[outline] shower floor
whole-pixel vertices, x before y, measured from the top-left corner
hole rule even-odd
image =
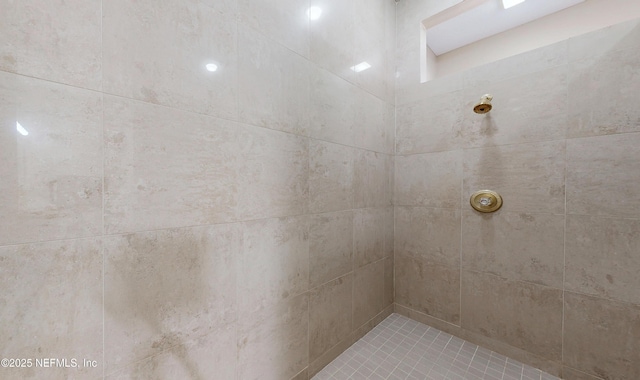
[[[559,380],[559,378],[441,331],[397,314],[392,314],[318,373],[312,380],[385,379],[397,380],[401,379],[460,380]]]

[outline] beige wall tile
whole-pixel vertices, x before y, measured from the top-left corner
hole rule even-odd
[[[354,60],[355,38],[355,28],[360,26],[355,24],[355,0],[310,0],[309,7],[319,7],[322,11],[320,19],[309,21],[310,33],[310,60],[321,67],[345,79],[353,82],[355,78],[355,72],[349,68],[355,65]]]
[[[310,139],[309,146],[309,212],[325,212],[349,209],[353,208],[354,200],[354,162],[356,158],[356,150],[346,146]]]
[[[516,281],[507,280],[493,275],[463,270],[461,299],[462,303],[462,312],[461,324],[463,328],[529,351],[542,357],[558,361],[561,359],[562,341],[562,320],[563,316],[562,297],[562,290]]]
[[[462,168],[462,151],[449,151],[437,153],[420,154],[408,156],[397,156],[395,160],[395,204],[401,206],[423,206],[445,208],[459,208],[461,200]]]
[[[214,327],[236,321],[236,269],[238,254],[242,249],[242,229],[240,224],[233,224],[146,232],[105,238],[105,357],[107,374],[133,363],[211,333]]]
[[[239,16],[240,22],[249,26],[304,57],[309,57],[309,20],[306,13],[308,8],[308,2],[304,1],[290,0],[237,0]]]
[[[75,0],[56,3],[42,0],[27,0],[18,2],[10,1],[3,2],[0,18],[0,70],[12,72],[84,88],[101,89],[101,41],[102,37],[101,22],[101,0]]]
[[[463,137],[465,147],[489,146],[563,139],[566,133],[568,104],[567,85],[568,65],[562,65],[529,74],[519,75],[507,80],[501,79],[466,88],[463,93],[464,132]],[[473,112],[473,108],[482,95],[488,93],[493,96],[493,110],[485,115],[479,115]]]
[[[311,216],[309,232],[309,287],[312,288],[334,279],[352,271],[353,265],[353,211],[344,211]]]
[[[380,260],[355,270],[354,274],[353,297],[353,327],[358,328],[374,317],[383,310],[384,284],[384,260]]]
[[[102,116],[103,108],[101,95],[97,93],[7,73],[0,72],[0,163],[0,237],[0,245],[49,240],[96,236],[102,234]],[[17,131],[19,124],[29,133],[25,136]]]
[[[376,97],[361,89],[356,89],[354,93],[355,107],[354,134],[354,142],[357,147],[385,153],[389,154],[394,152],[394,146],[393,142],[395,119],[395,110],[393,104],[387,102]]]
[[[308,366],[309,328],[309,295],[305,293],[284,300],[278,304],[258,312],[241,315],[238,333],[238,370],[237,379],[242,380],[248,379],[255,380],[279,380],[291,378]]]
[[[2,358],[24,359],[31,358],[34,362],[32,368],[0,368],[0,377],[6,379],[44,378],[57,380],[72,377],[99,378],[104,368],[102,343],[103,337],[102,321],[103,309],[102,303],[103,293],[103,259],[100,239],[81,239],[0,247],[0,306],[0,319],[4,327],[0,330],[0,354]],[[50,358],[76,358],[81,363],[81,358],[98,361],[98,368],[35,368],[35,358]]]
[[[416,258],[420,258],[431,263],[454,267],[460,264],[461,218],[460,210],[435,209],[420,207],[396,207],[396,216],[395,254]]]
[[[307,138],[257,127],[247,127],[239,138],[241,142],[241,164],[238,171],[241,175],[240,188],[240,195],[239,218],[243,220],[306,214],[309,197],[309,143]]]
[[[394,275],[395,271],[394,266],[394,257],[384,257],[384,287],[383,306],[388,307],[394,303]]]
[[[565,200],[565,142],[561,141],[512,145],[490,148],[464,150],[464,182],[463,197],[465,205],[470,195],[476,191],[486,189],[497,191],[504,198],[503,210],[513,212],[536,212],[563,213]]]
[[[385,218],[386,210],[382,209],[362,209],[358,210],[354,210],[354,225],[353,229],[354,237],[354,270],[365,265],[381,259],[385,256],[384,248],[385,226]]]
[[[568,216],[567,227],[565,288],[571,291],[588,294],[640,304],[638,269],[640,265],[640,258],[637,253],[640,249],[640,237],[638,233],[640,229],[640,220],[618,219],[609,219],[586,216]]]
[[[602,378],[598,377],[592,376],[580,371],[565,366],[562,370],[562,378],[566,380],[599,380]]]
[[[250,28],[240,26],[238,31],[239,87],[239,120],[244,123],[292,133],[302,135],[307,135],[309,122],[309,65],[307,60]]]
[[[464,100],[460,91],[426,96],[414,102],[398,106],[397,115],[396,150],[398,154],[409,154],[447,151],[461,148],[462,141],[463,111]]]
[[[385,209],[384,224],[384,255],[392,257],[394,254],[395,228],[394,207],[388,207]]]
[[[573,62],[606,54],[620,50],[633,49],[640,45],[640,21],[636,20],[631,20],[626,22],[621,23],[575,37],[568,40],[568,49],[569,61]]]
[[[391,157],[385,154],[362,150],[357,150],[354,169],[354,208],[379,207],[392,206],[392,184],[389,172],[391,170],[393,162]]]
[[[640,306],[577,294],[570,292],[565,292],[564,328],[563,355],[565,364],[588,374],[607,379],[633,379],[640,378],[640,363],[637,359],[640,348]]]
[[[638,162],[640,154],[637,148],[640,143],[640,133],[617,135],[568,140],[567,145],[567,212],[573,214],[608,215],[612,216],[635,217],[640,216],[640,194],[637,190],[637,185],[640,178],[640,166]]]
[[[191,1],[186,2],[158,2],[151,0],[136,1],[114,0],[103,3],[103,88],[105,92],[190,111],[233,119],[237,118],[238,86],[237,25],[234,19],[204,4]],[[204,66],[209,63],[217,64],[218,70],[210,73]]]
[[[464,269],[491,273],[505,278],[530,282],[562,289],[564,264],[564,225],[565,219],[563,215],[517,213],[502,211],[490,214],[483,214],[473,211],[463,211],[462,250],[462,265]]]
[[[117,233],[234,221],[237,217],[241,179],[239,171],[240,163],[241,135],[250,133],[244,127],[232,122],[125,99],[107,96],[105,102],[105,226],[106,233]]]
[[[311,290],[309,296],[309,362],[314,361],[331,348],[337,344],[352,331],[352,315],[353,301],[352,297],[353,285],[353,274],[351,273]]]
[[[395,258],[395,303],[410,308],[453,324],[459,324],[460,320],[460,268],[438,264],[422,258],[415,258],[397,254]]]
[[[636,90],[640,85],[640,55],[636,46],[630,49],[612,51],[602,55],[593,56],[571,64],[568,90],[570,102],[568,132],[569,137],[579,137],[640,131],[640,112],[637,106]]]

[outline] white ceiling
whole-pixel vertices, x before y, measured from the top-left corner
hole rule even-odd
[[[437,56],[469,44],[505,31],[567,8],[585,1],[586,0],[528,0],[509,9],[504,9],[501,0],[472,1],[466,0],[459,5],[469,2],[480,3],[471,9],[455,15],[449,18],[446,14],[447,10],[425,21],[428,25],[430,19],[443,21],[427,29],[426,36],[428,46]]]

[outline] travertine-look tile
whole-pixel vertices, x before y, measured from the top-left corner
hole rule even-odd
[[[408,206],[412,205],[445,208],[459,208],[461,200],[460,195],[463,171],[462,167],[462,151],[450,151],[446,152],[421,154],[406,156],[396,156],[395,161],[395,205]]]
[[[352,331],[352,311],[353,301],[352,297],[353,285],[353,274],[349,274],[327,283],[310,291],[309,298],[309,361],[314,361],[328,350],[345,338]]]
[[[292,217],[260,220],[245,222],[244,247],[240,255],[238,280],[239,312],[243,315],[248,317],[271,305],[284,302],[292,297],[307,291],[309,286],[309,242],[308,235],[309,221],[307,216]]]
[[[640,250],[640,220],[618,219],[613,219],[585,216],[569,215],[567,221],[565,289],[573,291],[640,304],[638,269],[640,265],[640,258],[637,254]]]
[[[309,6],[307,1],[289,0],[237,0],[238,5],[239,21],[247,25],[304,57],[309,57],[309,20],[307,12]]]
[[[387,102],[376,97],[361,89],[356,89],[354,93],[355,112],[354,129],[355,146],[366,149],[389,154],[393,154],[394,148],[395,110],[393,104]]]
[[[497,191],[504,198],[503,210],[508,211],[563,213],[565,200],[565,141],[511,145],[498,147],[464,150],[464,177],[463,198],[466,203],[469,196],[476,191],[486,189]]]
[[[559,361],[561,357],[562,337],[562,290],[523,282],[507,280],[494,275],[462,270],[462,290],[461,294],[462,306],[461,326],[466,329],[526,350],[546,358]]]
[[[176,346],[165,351],[160,354],[141,361],[136,362],[129,366],[112,374],[107,374],[106,379],[110,380],[161,379],[167,378],[176,379],[234,379],[236,374],[237,357],[235,348],[237,344],[236,329],[232,324],[214,328],[210,334],[196,339],[190,342]]]
[[[414,102],[398,106],[397,113],[396,151],[400,154],[439,152],[461,148],[462,138],[463,107],[464,103],[461,90],[449,93],[430,95]]]
[[[384,224],[385,224],[384,231],[384,256],[394,256],[395,226],[394,211],[394,207],[389,207],[385,209]]]
[[[241,26],[238,31],[239,85],[239,121],[249,124],[304,135],[308,134],[309,68],[308,61],[290,50],[270,40],[261,34],[247,27]]]
[[[640,378],[640,361],[637,356],[640,351],[640,306],[577,294],[570,292],[565,292],[565,312],[563,354],[565,364],[584,372],[605,379],[635,379]]]
[[[379,207],[392,206],[392,179],[389,173],[392,169],[393,160],[392,156],[380,153],[363,150],[358,150],[355,157],[354,174],[354,208]]]
[[[353,266],[353,212],[348,211],[320,214],[311,216],[309,231],[309,288],[314,287],[341,276],[351,271]]]
[[[567,85],[568,65],[563,65],[526,75],[520,75],[508,80],[500,80],[464,89],[463,122],[464,128],[463,138],[465,147],[489,146],[563,139],[566,132],[568,104]],[[473,108],[484,93],[490,93],[493,97],[492,103],[494,107],[491,112],[485,115],[479,115],[473,112]],[[533,94],[543,94],[545,96],[537,96]]]
[[[346,146],[310,139],[309,146],[309,212],[326,212],[353,208],[354,200],[354,162],[356,158],[356,149]]]
[[[619,50],[630,49],[636,49],[640,44],[640,23],[637,19],[617,24],[572,38],[568,40],[568,49],[569,61],[573,62],[605,54]]]
[[[358,328],[374,317],[383,310],[384,292],[384,260],[378,260],[378,261],[357,269],[354,272],[353,299],[353,328]]]
[[[332,73],[322,69],[312,67],[310,71],[309,116],[310,121],[309,130],[309,136],[350,146],[355,146],[355,123],[357,103],[356,96],[359,90],[354,85]]]
[[[454,324],[460,324],[460,268],[438,264],[426,259],[400,255],[395,255],[395,302],[398,304]]]
[[[135,1],[115,0],[103,3],[103,89],[109,93],[205,114],[235,119],[237,115],[237,25],[234,19],[204,4],[193,1],[175,2],[158,2],[150,0]],[[216,72],[209,72],[205,66],[209,63],[219,66]]]
[[[319,7],[322,11],[321,17],[316,20],[310,20],[310,57],[311,61],[337,75],[351,81],[355,80],[355,72],[350,68],[358,63],[354,62],[355,36],[355,0],[310,0],[309,7]]]
[[[427,262],[454,267],[460,264],[461,212],[456,210],[435,209],[420,207],[396,207],[396,216],[395,254],[416,258],[420,258]]]
[[[101,0],[78,0],[59,2],[53,2],[41,0],[26,0],[24,1],[3,1],[0,19],[0,70],[7,71],[90,89],[101,89]]]
[[[3,322],[0,331],[0,354],[3,358],[24,359],[31,358],[34,365],[30,368],[0,368],[0,377],[7,379],[44,378],[51,379],[66,379],[70,377],[95,378],[102,376],[103,367],[102,354],[103,323],[102,292],[102,257],[100,240],[83,239],[0,247],[0,306],[0,318]],[[63,358],[77,358],[80,363],[81,358],[98,361],[98,368],[36,368],[35,358]]]
[[[381,259],[385,256],[384,248],[385,240],[385,223],[386,209],[360,209],[354,211],[354,225],[353,229],[354,237],[354,269],[361,267],[365,265]]]
[[[628,217],[640,217],[640,192],[637,191],[640,178],[640,166],[637,162],[640,158],[640,152],[637,148],[640,143],[640,133],[605,136],[567,140],[567,213],[579,214],[621,216]]]
[[[0,72],[0,160],[0,235],[0,245],[26,242],[94,236],[102,233],[102,106],[102,95],[93,92],[7,73]],[[23,135],[17,131],[22,127],[29,135]]]
[[[384,287],[383,306],[386,307],[392,305],[394,302],[394,272],[395,274],[394,265],[394,257],[385,257],[384,262]]]
[[[238,172],[241,176],[239,197],[240,201],[238,215],[241,220],[304,214],[307,210],[309,194],[309,142],[307,138],[258,127],[246,127],[240,137],[241,145],[240,155],[242,163]]]
[[[602,380],[600,379],[602,378],[589,375],[581,371],[576,370],[572,368],[564,366],[562,369],[562,378],[565,380]]]
[[[602,55],[592,56],[583,60],[575,62],[570,65],[569,97],[570,101],[568,132],[568,136],[573,137],[591,136],[640,131],[640,111],[637,106],[637,90],[640,85],[640,53],[636,46],[630,49],[613,51]]]
[[[520,280],[559,288],[563,287],[564,243],[564,216],[560,215],[499,212],[491,214],[483,214],[473,211],[465,211],[463,215],[462,232],[462,264],[465,269],[489,273],[514,280]]]
[[[308,294],[304,293],[297,296],[288,298],[279,303],[257,313],[252,313],[241,315],[238,333],[238,380],[275,380],[290,379],[308,366],[309,300]]]
[[[249,133],[244,127],[228,121],[110,96],[105,96],[105,228],[108,234],[143,230],[225,222],[236,220],[242,181],[239,174],[241,147],[240,135]],[[253,175],[244,171],[245,176]]]
[[[236,265],[238,253],[242,248],[242,230],[239,224],[210,226],[157,231],[110,237],[105,239],[105,355],[107,374],[120,369],[136,361],[152,356],[176,346],[188,344],[192,340],[212,333],[214,328],[236,321]]]

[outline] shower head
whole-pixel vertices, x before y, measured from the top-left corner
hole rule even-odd
[[[481,98],[480,102],[475,105],[473,109],[475,113],[481,114],[485,114],[492,110],[492,106],[491,102],[493,98],[491,94],[486,94],[481,97]]]

